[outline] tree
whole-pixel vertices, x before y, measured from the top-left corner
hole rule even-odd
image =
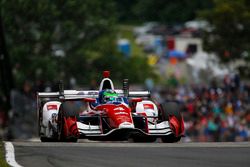
[[[136,4],[138,0],[115,0],[116,8],[117,19],[121,22],[129,22],[138,20],[136,19],[135,12],[133,12],[133,8]]]
[[[250,5],[249,1],[245,0],[214,0],[214,8],[201,12],[200,16],[206,19],[210,24],[209,31],[205,31],[203,40],[204,42],[204,46],[207,51],[216,53],[220,59],[224,62],[232,62],[236,60],[243,60],[246,62],[245,67],[250,68],[249,64],[250,54],[249,56],[250,46],[250,42],[249,38],[250,34]]]
[[[4,28],[2,24],[2,20],[1,13],[0,14],[0,106],[0,110],[2,109],[1,107],[3,107],[5,111],[9,110],[10,108],[10,92],[13,87],[13,81],[10,64],[9,57],[6,47],[4,33]]]
[[[126,59],[117,52],[116,39],[116,8],[113,0],[99,1],[101,0],[87,0],[83,1],[79,0],[70,1],[66,0],[42,0],[34,2],[33,0],[1,0],[1,12],[6,31],[6,41],[13,68],[14,78],[18,85],[27,80],[39,80],[55,82],[62,79],[67,83],[71,78],[75,78],[80,85],[85,84],[89,84],[90,80],[97,78],[97,74],[104,70],[111,70],[113,75],[119,77],[116,79],[121,79],[121,72],[124,64],[134,59]],[[131,73],[135,76],[145,76],[143,70],[136,73]],[[136,81],[141,82],[141,80]]]
[[[195,19],[198,12],[196,11],[212,7],[211,6],[211,0],[192,0],[192,2],[189,1],[191,0],[177,0],[173,1],[167,0],[156,0],[158,1],[150,0],[138,0],[138,2],[135,6],[134,8],[134,12],[138,19],[138,20],[147,21],[157,21],[169,24],[176,23],[181,23],[190,20]]]

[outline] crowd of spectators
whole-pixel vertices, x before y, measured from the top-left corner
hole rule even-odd
[[[201,142],[216,141],[216,142],[221,141],[250,141],[250,86],[240,81],[239,75],[226,75],[223,81],[219,83],[215,80],[210,83],[205,85],[199,84],[188,86],[183,85],[177,86],[175,90],[168,91],[168,93],[164,92],[165,99],[169,99],[171,97],[178,101],[182,107],[182,114],[184,118],[185,126],[185,133],[186,137],[184,139],[185,142],[193,141],[193,142],[197,141]]]

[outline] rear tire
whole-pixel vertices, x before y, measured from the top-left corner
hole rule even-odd
[[[175,102],[167,102],[161,105],[162,109],[162,118],[164,121],[168,121],[169,120],[169,116],[173,115],[179,120],[181,120],[182,117],[180,111],[180,106]]]
[[[179,120],[183,119],[182,118],[180,111],[180,106],[175,102],[168,102],[166,103],[165,103],[161,105],[162,113],[162,120],[165,121],[169,121],[169,116],[174,116]],[[180,136],[176,137],[175,134],[170,134],[172,135],[165,136],[161,138],[162,140],[162,142],[167,143],[174,143],[180,141],[181,137]]]
[[[77,142],[78,138],[74,137],[66,137],[64,134],[64,125],[65,123],[64,118],[73,117],[78,117],[78,108],[72,102],[68,101],[61,103],[60,109],[58,115],[58,141],[63,142]]]
[[[40,137],[40,141],[43,142],[56,142],[59,141],[55,138],[50,138],[44,137]]]

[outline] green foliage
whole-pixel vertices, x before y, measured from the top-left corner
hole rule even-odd
[[[181,22],[194,19],[196,17],[196,13],[199,9],[200,10],[207,8],[210,8],[212,4],[210,0],[192,0],[192,2],[189,1],[191,0],[177,0],[173,1],[169,0],[156,0],[158,1],[150,0],[138,0],[134,1],[122,0],[116,2],[119,8],[120,6],[121,12],[118,12],[119,17],[120,21],[126,21],[132,17],[133,17],[132,20],[136,20],[140,22],[145,21],[157,21],[167,23],[181,23]],[[122,5],[124,8],[121,7]]]
[[[212,27],[211,31],[206,33],[204,38],[206,49],[209,51],[214,51],[220,56],[223,61],[229,61],[234,59],[238,59],[243,51],[248,51],[250,48],[250,42],[248,38],[250,35],[250,28],[249,30],[250,22],[250,8],[249,4],[247,0],[236,0],[238,1],[230,0],[215,0],[215,6],[213,9],[202,12],[201,16],[208,20]],[[229,52],[225,56],[225,51]]]
[[[133,32],[133,30],[134,26],[128,25],[119,25],[118,28],[118,33],[120,38],[124,38],[129,40],[131,47],[131,54],[137,56],[147,56],[147,53],[144,52],[142,47],[136,43],[135,38]]]
[[[133,10],[134,6],[137,4],[138,0],[115,0],[116,8],[116,12],[118,20],[124,22],[131,22],[136,21],[136,16],[134,11]]]
[[[214,8],[201,12],[200,16],[208,20],[211,26],[209,31],[204,34],[204,46],[207,51],[214,52],[218,55],[223,62],[231,62],[237,60],[246,60],[246,68],[249,68],[250,46],[250,42],[249,38],[250,34],[250,5],[249,1],[245,0],[214,0]]]
[[[117,33],[116,24],[117,18],[121,21],[128,21],[130,20],[140,22],[153,20],[168,23],[172,23],[186,21],[194,18],[198,9],[211,8],[211,0],[195,0],[191,3],[187,0],[168,1],[164,0],[159,0],[155,1],[151,0],[108,0],[104,1],[94,0],[85,0],[84,2],[80,0],[69,1],[63,0],[42,0],[34,2],[34,0],[1,0],[1,14],[4,24],[8,50],[10,55],[15,79],[18,85],[27,79],[32,80],[42,80],[55,82],[60,79],[68,82],[71,77],[76,78],[79,84],[87,84],[90,80],[96,79],[101,70],[108,70],[112,71],[112,75],[119,80],[125,76],[129,78],[132,82],[141,83],[148,77],[152,77],[152,69],[147,65],[147,61],[145,57],[137,57],[133,55],[129,58],[125,58],[116,51],[117,47],[115,42]]]
[[[132,59],[126,59],[117,53],[116,38],[116,24],[115,5],[113,0],[100,1],[98,0],[85,0],[84,2],[80,0],[71,1],[63,0],[54,0],[56,1],[44,0],[37,1],[29,0],[1,0],[1,14],[5,28],[5,32],[9,54],[11,58],[15,80],[18,85],[25,80],[40,80],[56,82],[60,79],[67,83],[71,77],[76,78],[79,84],[88,84],[90,79],[95,79],[97,75],[103,70],[111,70],[114,76],[120,78],[124,71],[129,70],[136,69],[140,61],[145,62],[145,60],[137,60],[137,64],[132,62],[136,61]],[[131,72],[132,78],[139,78],[134,82],[142,82],[141,76],[145,77],[144,72],[135,73]],[[124,63],[131,68],[124,70]],[[133,63],[134,67],[130,67]]]

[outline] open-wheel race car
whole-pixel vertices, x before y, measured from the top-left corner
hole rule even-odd
[[[39,92],[37,95],[37,108],[39,135],[42,142],[54,141],[71,142],[76,142],[78,139],[83,138],[91,140],[101,140],[116,141],[128,140],[136,142],[154,142],[157,138],[161,138],[162,142],[178,142],[184,134],[184,123],[180,111],[179,105],[174,102],[167,102],[163,104],[157,104],[151,99],[149,91],[130,91],[127,78],[123,80],[123,89],[115,89],[112,81],[109,77],[109,71],[103,71],[103,78],[100,84],[99,90],[64,90],[63,83],[59,84],[59,92]]]

